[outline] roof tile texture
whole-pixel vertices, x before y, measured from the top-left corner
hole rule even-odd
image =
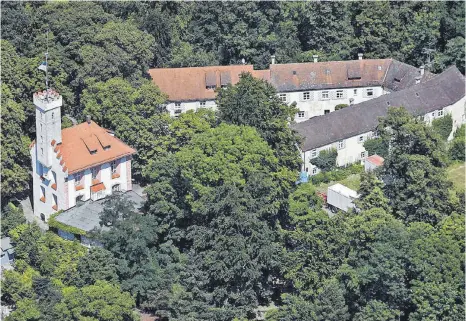
[[[57,145],[56,151],[59,151],[66,165],[63,169],[65,172],[67,168],[69,174],[75,173],[88,168],[106,163],[116,159],[136,153],[134,149],[130,147],[117,138],[109,134],[106,129],[102,128],[92,121],[89,123],[85,122],[73,127],[67,128],[62,130],[62,144]],[[97,152],[91,154],[90,150],[85,142],[89,142],[90,140],[93,144],[91,148]],[[109,145],[111,148],[104,148],[98,138],[99,136],[104,145]]]

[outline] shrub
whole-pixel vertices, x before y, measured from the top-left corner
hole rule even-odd
[[[372,138],[374,139],[369,139],[364,143],[364,147],[367,151],[369,155],[373,155],[376,154],[382,157],[387,157],[388,153],[388,144],[381,138]]]
[[[338,154],[336,148],[331,148],[333,149],[325,150],[320,152],[318,157],[317,157],[311,162],[316,166],[320,169],[320,170],[325,172],[328,171],[333,170],[336,166],[336,159]]]
[[[335,106],[335,111],[338,110],[348,107],[348,104],[339,104]]]
[[[453,123],[452,116],[448,114],[441,118],[435,119],[432,122],[432,126],[435,132],[437,132],[443,140],[447,140],[451,132],[453,127]]]
[[[457,160],[464,161],[465,159],[465,125],[463,125],[457,129],[454,135],[454,137],[450,144],[449,151],[449,155],[452,160]]]

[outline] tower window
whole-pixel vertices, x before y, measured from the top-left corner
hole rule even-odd
[[[54,119],[54,112],[52,112],[52,119]]]
[[[40,124],[40,129],[42,133],[43,130],[43,126],[44,125]]]
[[[41,155],[44,155],[43,148],[41,148]]]

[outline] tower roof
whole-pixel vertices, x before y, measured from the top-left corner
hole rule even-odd
[[[60,163],[63,167],[67,169],[69,174],[73,174],[82,170],[103,164],[122,157],[134,154],[136,151],[117,138],[109,134],[107,130],[99,126],[94,121],[89,121],[70,128],[62,129],[62,144],[57,144],[53,141],[51,141],[58,158],[61,157],[62,161]]]

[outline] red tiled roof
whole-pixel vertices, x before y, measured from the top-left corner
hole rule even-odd
[[[373,164],[377,166],[382,166],[384,162],[384,158],[380,156],[375,154],[375,155],[370,156],[366,158],[366,160]]]
[[[255,72],[252,65],[233,65],[229,66],[213,66],[199,67],[177,68],[159,68],[149,69],[149,73],[152,78],[154,83],[160,88],[162,92],[167,93],[169,101],[211,100],[215,99],[216,95],[215,91],[211,89],[206,89],[206,85],[210,85],[215,84],[217,88],[224,84],[235,84],[239,81],[239,77],[242,72],[251,72],[254,76],[254,73],[266,78],[267,71],[259,72]]]
[[[55,183],[51,185],[51,188],[55,190],[57,189],[57,184]]]
[[[112,179],[119,178],[120,176],[121,175],[117,173],[113,173],[115,174],[112,174]]]
[[[66,166],[62,169],[70,174],[92,167],[126,156],[136,153],[134,149],[130,147],[117,138],[111,135],[103,128],[92,121],[89,123],[85,122],[73,127],[67,128],[62,130],[62,143],[55,148],[56,153],[59,150]],[[104,149],[101,142],[104,141],[103,145],[110,146]]]
[[[84,189],[84,186],[83,185],[79,185],[77,186],[76,186],[75,190],[78,191]]]
[[[51,142],[51,146],[54,146],[56,142],[56,141],[54,138]]]
[[[40,201],[44,202],[45,204],[45,196],[42,196],[40,199]]]
[[[102,183],[101,183],[91,186],[91,191],[94,193],[99,192],[97,191],[105,190],[105,185]]]
[[[54,211],[55,209],[55,212],[58,208],[58,206],[57,205],[53,205],[52,207]]]

